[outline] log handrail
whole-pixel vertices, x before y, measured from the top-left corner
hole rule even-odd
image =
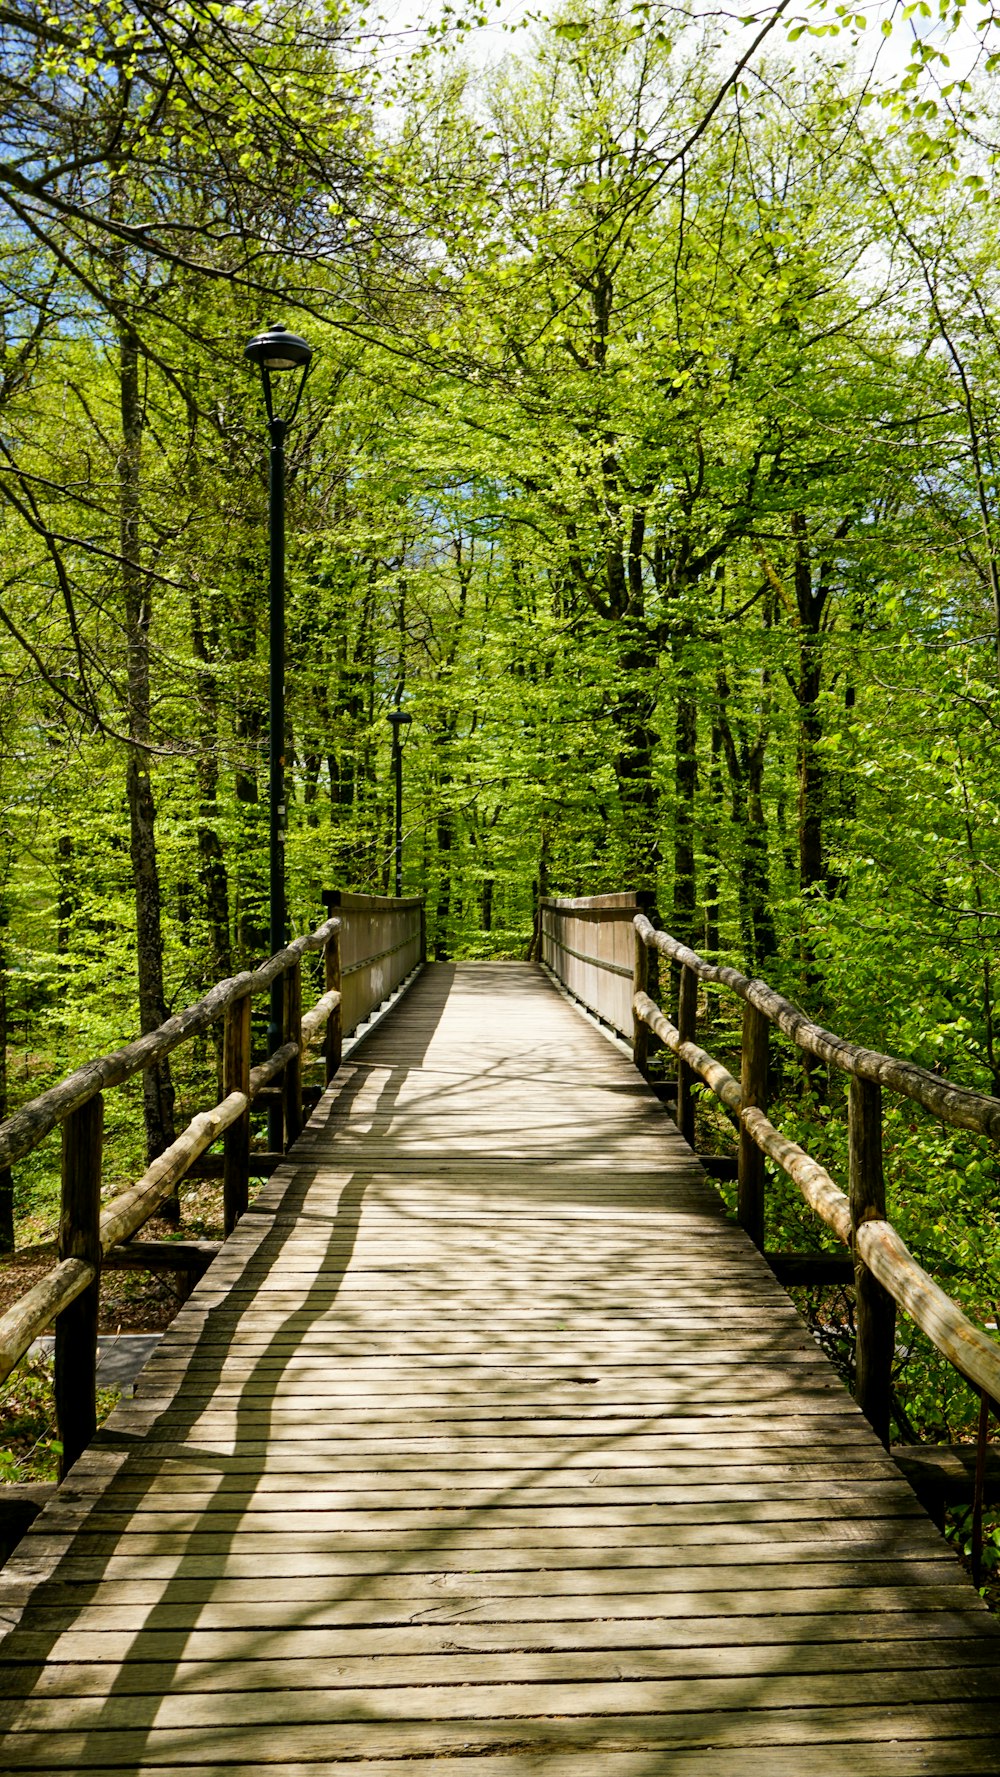
[[[759,1105],[745,1104],[741,1084],[717,1061],[681,1034],[646,992],[634,994],[634,1017],[708,1085],[744,1134],[796,1184],[809,1206],[854,1254],[856,1282],[860,1290],[866,1273],[894,1304],[898,1304],[937,1349],[989,1403],[1000,1401],[1000,1342],[970,1319],[921,1266],[884,1213],[860,1220],[850,1198],[802,1147],[782,1135]],[[836,1064],[867,1089],[886,1087],[921,1104],[944,1122],[985,1134],[1000,1131],[1000,1100],[954,1085],[915,1065],[848,1042],[815,1024],[796,1006],[765,984],[728,967],[712,964],[637,913],[632,920],[641,945],[664,956],[702,980],[726,986],[809,1053]],[[858,1374],[867,1376],[867,1397],[862,1402],[875,1427],[887,1442],[892,1323],[880,1327],[875,1316],[871,1328],[858,1323]],[[852,1167],[857,1169],[859,1144],[852,1127]],[[880,1166],[881,1102],[875,1106]]]
[[[850,1042],[814,1023],[803,1011],[760,979],[750,978],[730,967],[712,964],[666,932],[656,930],[644,914],[637,914],[632,922],[643,941],[673,962],[692,969],[701,980],[726,986],[765,1015],[778,1029],[811,1055],[848,1073],[916,1101],[943,1121],[968,1130],[1000,1139],[1000,1100],[972,1089],[956,1086],[917,1065]]]
[[[308,1049],[323,1048],[327,1084],[341,1065],[343,977],[417,945],[423,963],[423,900],[340,895],[329,897],[357,917],[407,915],[412,932],[342,971],[340,944],[343,920],[338,912],[254,969],[217,983],[201,1000],[127,1046],[87,1063],[0,1124],[0,1166],[5,1168],[34,1150],[58,1123],[63,1127],[63,1240],[75,1238],[74,1214],[67,1212],[67,1178],[77,1174],[73,1131],[90,1105],[97,1116],[92,1224],[85,1258],[62,1251],[60,1261],[0,1317],[0,1382],[6,1379],[36,1338],[56,1320],[58,1372],[61,1317],[80,1313],[80,1299],[95,1291],[103,1257],[131,1238],[160,1206],[203,1153],[224,1135],[227,1148],[224,1175],[226,1229],[229,1233],[246,1206],[249,1177],[249,1111],[261,1092],[283,1078],[285,1147],[301,1127],[301,1061]],[[242,1083],[209,1109],[197,1113],[166,1150],[153,1160],[139,1180],[104,1206],[99,1206],[100,1136],[99,1117],[102,1094],[159,1060],[221,1019],[226,1020],[226,1047]],[[92,1435],[96,1378],[96,1321],[82,1367],[76,1350],[73,1362],[87,1384],[81,1402],[68,1402],[57,1374],[57,1408],[62,1393],[63,1473]],[[286,1002],[285,1041],[259,1065],[249,1067],[250,1001],[283,978]],[[324,992],[309,1012],[299,1016],[299,979],[303,955],[324,952]]]
[[[125,1047],[87,1063],[13,1114],[0,1127],[0,1169],[5,1169],[28,1154],[66,1116],[100,1092],[121,1084],[208,1028],[238,999],[262,993],[306,952],[323,949],[337,922],[331,918],[315,931],[296,940],[257,969],[219,982],[200,1001]]]

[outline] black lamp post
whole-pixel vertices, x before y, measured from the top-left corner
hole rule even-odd
[[[250,341],[244,357],[260,367],[269,432],[269,942],[271,955],[283,948],[287,938],[284,859],[284,835],[286,826],[284,677],[285,653],[285,437],[297,414],[312,354],[305,340],[276,323]],[[282,1025],[282,985],[280,979],[271,986],[269,1052],[280,1046]],[[283,402],[284,412],[277,411],[271,377],[300,372],[291,385],[291,398]]]
[[[402,868],[403,846],[402,823],[402,738],[401,729],[412,722],[412,716],[404,712],[398,706],[389,712],[387,718],[393,729],[392,750],[392,764],[395,787],[395,894],[398,899],[402,894]]]

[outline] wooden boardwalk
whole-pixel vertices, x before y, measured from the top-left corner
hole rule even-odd
[[[1000,1773],[1000,1633],[751,1245],[724,1217],[715,1191],[629,1063],[529,965],[434,965],[344,1072],[168,1333],[133,1402],[119,1408],[0,1577],[4,1663],[3,1771],[255,1774],[488,1777],[915,1777],[916,1773]]]

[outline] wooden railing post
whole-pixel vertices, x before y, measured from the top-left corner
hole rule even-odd
[[[681,1041],[694,1042],[697,1032],[698,975],[692,968],[685,965],[681,967],[678,994],[678,1031]],[[683,1138],[693,1149],[695,1144],[695,1105],[691,1087],[696,1076],[690,1066],[678,1056],[677,1063],[677,1124]]]
[[[649,968],[649,953],[643,938],[637,930],[635,936],[633,987],[633,996],[648,992]],[[633,1012],[633,1063],[645,1079],[648,1075],[649,1027]]]
[[[330,1083],[340,1068],[342,1057],[343,1027],[342,1004],[338,1004],[328,1019],[326,1030],[324,1052],[326,1084]],[[340,932],[339,926],[328,938],[324,952],[324,993],[332,991],[342,992],[342,978]]]
[[[768,1105],[769,1019],[749,1002],[745,1002],[743,1018],[741,1067],[741,1100],[743,1108],[758,1108],[766,1112]],[[738,1220],[759,1249],[764,1248],[765,1157],[747,1130],[741,1126],[738,1163]]]
[[[895,1302],[866,1266],[854,1247],[856,1346],[855,1398],[884,1445],[889,1445],[891,1376],[895,1336]],[[849,1186],[852,1232],[866,1221],[885,1219],[886,1209],[883,1164],[881,1086],[851,1075],[849,1096]]]
[[[249,1190],[250,1116],[249,1108],[224,1132],[223,1187],[224,1213],[224,1233],[228,1237],[247,1208]],[[234,1002],[225,1013],[223,1056],[223,1098],[235,1091],[249,1094],[251,1058],[251,996],[247,994]]]
[[[62,1190],[59,1235],[59,1259],[78,1258],[96,1267],[94,1281],[57,1317],[55,1327],[54,1386],[57,1423],[62,1450],[58,1467],[62,1479],[93,1438],[96,1428],[96,1386],[100,1264],[101,1258],[100,1215],[103,1133],[103,1099],[99,1093],[64,1118],[62,1129]]]
[[[299,1045],[299,1054],[288,1062],[284,1071],[282,1085],[284,1148],[286,1152],[298,1137],[303,1127],[301,999],[301,964],[297,962],[283,974],[283,990],[282,1043],[294,1042]]]

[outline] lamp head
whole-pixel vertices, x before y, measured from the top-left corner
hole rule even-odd
[[[272,324],[267,330],[254,337],[245,348],[244,357],[270,371],[285,371],[308,365],[312,355],[312,350],[302,337],[290,331],[281,324]]]
[[[288,426],[295,419],[313,351],[302,337],[288,330],[283,324],[275,323],[253,338],[245,348],[244,355],[247,360],[259,366],[261,372],[268,419],[274,421],[271,375],[300,370],[301,374],[291,413],[283,423]]]

